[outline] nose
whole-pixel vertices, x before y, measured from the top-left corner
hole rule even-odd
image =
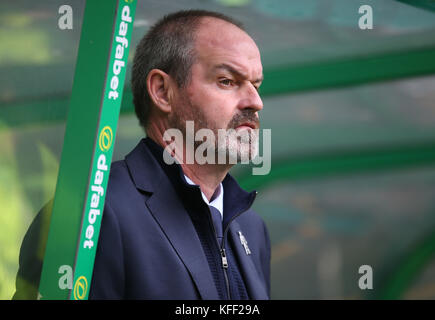
[[[243,109],[251,109],[255,112],[261,111],[263,108],[263,103],[258,91],[257,90],[253,84],[249,82],[245,87],[242,94],[242,98],[239,104],[239,108],[242,110]]]

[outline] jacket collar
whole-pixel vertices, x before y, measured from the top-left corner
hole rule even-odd
[[[147,192],[154,192],[162,189],[160,182],[166,173],[177,192],[182,198],[197,202],[203,202],[200,187],[191,185],[186,182],[181,165],[176,163],[169,165],[163,161],[163,157],[164,149],[150,138],[143,138],[133,151],[125,158],[133,180],[137,188]],[[225,227],[231,220],[234,216],[250,208],[256,195],[256,190],[249,193],[242,189],[233,177],[228,173],[222,182],[224,188],[223,223]]]

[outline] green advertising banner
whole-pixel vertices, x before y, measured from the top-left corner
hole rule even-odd
[[[131,36],[136,5],[136,0],[87,0],[82,27],[79,50],[60,166],[44,259],[39,290],[39,299],[62,299],[83,300],[88,298],[104,205],[105,196],[122,98]]]

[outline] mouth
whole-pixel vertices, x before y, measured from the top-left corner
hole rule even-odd
[[[258,126],[254,123],[250,122],[244,122],[242,123],[235,128],[237,129],[257,129]]]

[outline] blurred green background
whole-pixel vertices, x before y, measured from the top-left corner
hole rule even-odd
[[[272,299],[435,299],[435,1],[355,0],[139,0],[134,26],[132,46],[136,44],[153,23],[164,14],[181,9],[200,8],[226,13],[242,21],[262,51],[265,79],[261,92],[263,98],[262,127],[272,129],[272,170],[268,176],[252,176],[247,168],[239,166],[231,170],[245,188],[260,190],[254,207],[267,222],[272,242]],[[0,2],[0,299],[10,299],[14,292],[20,244],[36,212],[54,195],[85,2],[81,0],[19,0]],[[122,159],[137,143],[143,134],[133,113],[130,87],[126,85],[113,159]],[[362,30],[358,28],[359,7],[366,4],[373,8],[373,30]],[[73,30],[59,30],[59,7],[65,4],[73,7]],[[370,265],[373,269],[373,290],[361,290],[358,286],[360,265]]]

